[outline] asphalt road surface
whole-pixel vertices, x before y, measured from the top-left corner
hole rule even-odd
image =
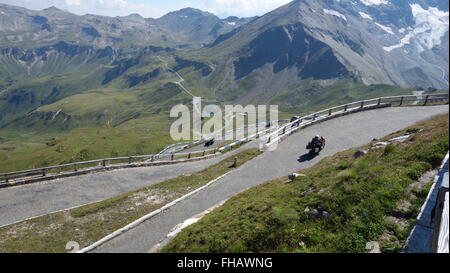
[[[0,189],[0,226],[2,226],[38,216],[107,199],[121,194],[158,183],[185,174],[197,172],[239,151],[239,149],[215,158],[201,161],[177,164],[178,165],[157,166],[138,168],[116,170],[107,172],[101,172],[43,182],[15,187]]]
[[[281,143],[275,151],[265,153],[253,160],[248,162],[206,189],[192,196],[177,204],[168,210],[152,218],[133,229],[115,238],[94,250],[94,252],[147,252],[155,245],[165,238],[172,228],[197,214],[202,212],[241,191],[268,181],[312,166],[325,157],[347,149],[364,145],[372,141],[372,139],[382,137],[412,125],[417,122],[439,114],[448,113],[448,105],[442,106],[396,108],[380,109],[358,113],[330,120],[307,128],[291,136]],[[310,161],[304,156],[307,152],[304,145],[317,133],[327,138],[327,146],[320,156]]]

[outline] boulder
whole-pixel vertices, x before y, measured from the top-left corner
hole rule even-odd
[[[316,209],[315,209],[311,211],[310,214],[312,216],[316,218],[320,218],[322,217],[322,213],[321,213]]]
[[[367,150],[358,150],[356,153],[355,151],[354,158],[358,158],[363,156],[369,153],[368,152]]]
[[[311,190],[307,190],[301,193],[300,197],[302,197],[302,198],[307,196],[313,192],[313,190],[309,189]]]
[[[290,175],[289,174],[288,178],[290,181],[294,181],[296,178],[300,177],[304,177],[307,175],[294,173]]]
[[[386,146],[391,143],[388,142],[378,142],[372,146],[372,149],[377,149],[386,147]]]

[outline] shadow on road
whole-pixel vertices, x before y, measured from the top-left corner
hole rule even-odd
[[[298,162],[301,163],[308,161],[309,161],[315,158],[315,156],[312,156],[308,153],[305,154],[299,157]]]

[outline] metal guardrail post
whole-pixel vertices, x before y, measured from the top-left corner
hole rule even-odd
[[[404,98],[402,95],[399,106],[402,106],[403,104]]]
[[[130,155],[129,160],[128,164],[129,163],[130,165],[132,162],[132,157]]]
[[[348,109],[348,105],[345,105],[344,107],[344,111],[345,113]]]
[[[191,153],[188,154],[188,159],[191,159]]]
[[[106,160],[103,160],[102,162],[102,166],[105,167],[106,167]]]
[[[43,170],[42,175],[44,178],[46,176],[46,172],[47,171]]]
[[[382,100],[380,97],[378,100],[378,102],[377,106],[380,107]]]
[[[429,99],[429,95],[427,95],[425,100],[424,105],[425,107],[427,104]]]
[[[283,136],[286,132],[286,125],[283,129]]]
[[[332,114],[332,109],[329,109],[329,116],[333,115]]]
[[[172,162],[174,159],[174,155],[175,154],[171,153],[171,158]]]
[[[77,172],[78,171],[77,164],[74,164],[74,171]]]
[[[5,179],[6,180],[4,181],[9,182],[9,178],[6,174]]]
[[[361,109],[364,108],[364,101],[362,101],[361,104]]]
[[[155,157],[156,156],[152,155],[151,160],[153,163],[155,161]]]
[[[232,167],[235,168],[237,167],[238,161],[238,157],[236,156],[235,155],[234,160]]]

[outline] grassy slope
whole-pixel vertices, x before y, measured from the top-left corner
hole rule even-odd
[[[76,94],[69,96],[58,101],[38,108],[35,113],[19,119],[5,128],[0,129],[0,172],[14,171],[36,167],[40,167],[79,160],[87,160],[105,157],[156,153],[173,142],[169,135],[170,124],[169,111],[171,106],[188,100],[188,96],[179,90],[158,89],[174,77],[170,73],[166,79],[162,77],[128,90],[123,78],[119,78],[108,85],[97,89],[91,89],[87,87],[96,85],[89,82],[95,73],[86,78],[76,91],[72,88],[80,78],[62,77],[61,81],[48,85],[53,79],[40,79],[31,81],[26,84],[17,85],[21,92],[32,90],[38,99],[42,91],[45,95],[52,86],[63,86],[65,90],[70,90]],[[131,69],[129,73],[133,74],[143,69],[140,73],[155,69],[150,55],[150,66],[146,65]],[[54,116],[54,119],[42,118],[38,113],[45,113],[47,118]],[[165,98],[165,91],[175,95],[169,98]],[[3,109],[6,113],[9,109]],[[61,110],[61,114],[55,114]],[[11,112],[16,109],[10,108]],[[21,111],[26,110],[27,106]]]
[[[426,171],[437,167],[448,150],[448,114],[417,125],[409,129],[415,132],[419,129],[423,129],[403,144],[372,150],[364,157],[356,159],[352,156],[357,149],[346,151],[325,159],[315,166],[302,172],[307,176],[299,178],[293,183],[285,184],[285,177],[251,189],[234,197],[223,206],[183,231],[168,245],[164,248],[162,252],[365,252],[366,243],[370,241],[380,241],[383,252],[397,251],[408,233],[408,229],[414,220],[427,193],[429,184],[418,188],[412,186]],[[314,218],[306,211],[316,209],[319,205],[330,213],[330,217],[323,219]],[[404,134],[405,129],[394,136]]]
[[[65,246],[68,241],[76,241],[83,247],[87,246],[118,229],[139,218],[192,191],[206,184],[216,178],[228,172],[233,169],[234,155],[199,172],[190,175],[186,175],[164,181],[164,182],[134,191],[103,201],[78,208],[48,215],[0,228],[0,252],[66,252]],[[256,149],[250,149],[238,153],[239,166],[259,155],[260,151]]]
[[[6,132],[0,133],[0,173],[67,163],[72,162],[103,158],[132,155],[155,154],[172,142],[168,133],[160,132],[134,132],[126,131],[110,127],[102,127],[100,128],[91,128],[77,129],[73,130],[68,133],[46,140],[40,137],[24,136],[22,139],[14,140],[15,132]],[[6,140],[7,137],[13,140]],[[2,137],[4,140],[2,144]]]

